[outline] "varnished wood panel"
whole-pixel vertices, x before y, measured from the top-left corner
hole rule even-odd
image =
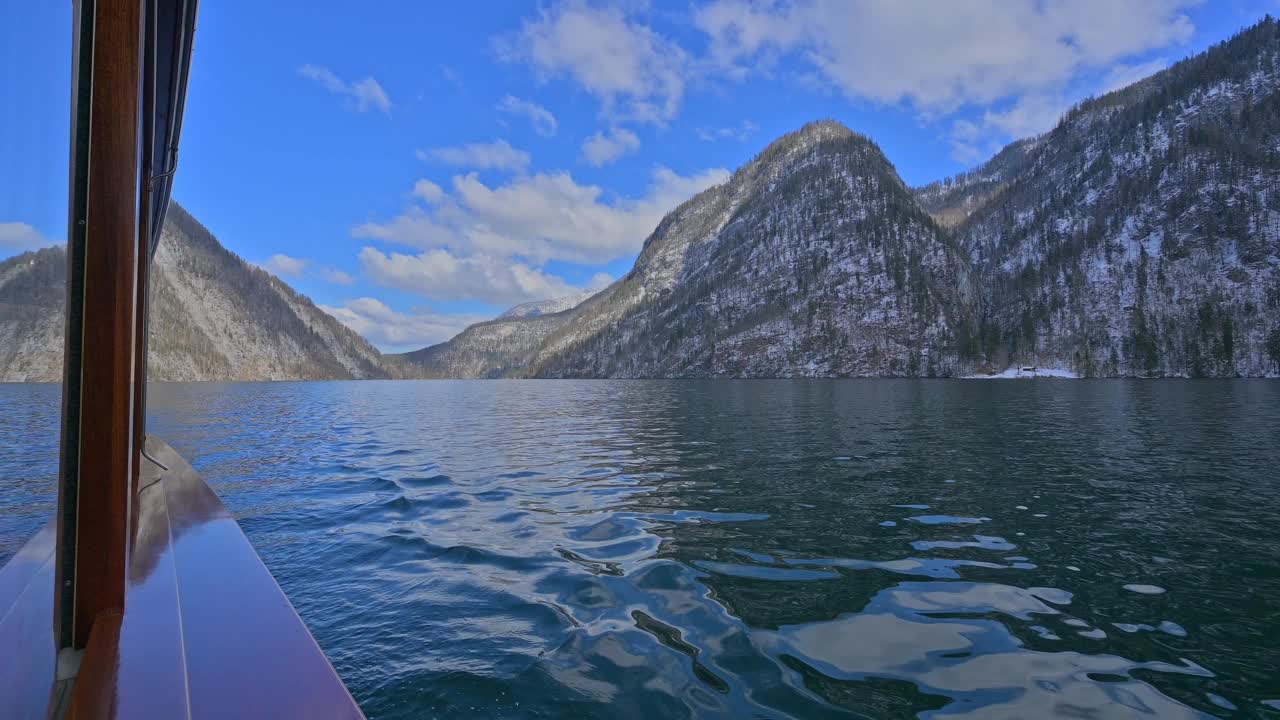
[[[129,573],[125,611],[119,618],[109,613],[96,623],[72,697],[79,717],[124,718],[363,718],[360,710],[229,512],[188,463],[162,441],[146,438],[146,452],[169,468],[165,470],[145,459],[140,472],[139,521]]]
[[[357,705],[230,513],[184,459],[163,443],[148,442],[148,452],[170,468],[164,480],[173,533],[193,718],[251,717],[290,718],[363,718]]]
[[[73,327],[70,312],[68,333],[79,333],[79,358],[68,358],[68,372],[79,372],[77,416],[65,419],[77,427],[78,444],[64,451],[77,453],[74,499],[61,497],[59,503],[74,502],[75,516],[73,570],[62,581],[73,580],[71,643],[78,648],[86,645],[95,617],[123,609],[131,514],[135,386],[134,382],[137,310],[139,123],[141,53],[141,0],[94,0],[91,87],[92,122],[89,127],[84,247],[75,249],[83,254],[83,296],[79,327]]]

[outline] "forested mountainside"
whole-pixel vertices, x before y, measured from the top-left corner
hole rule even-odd
[[[533,354],[545,339],[569,319],[568,311],[593,295],[597,291],[587,291],[556,299],[526,303],[513,307],[494,319],[472,325],[448,341],[405,354],[388,356],[388,361],[396,363],[404,373],[421,378],[498,378],[521,372],[528,366]]]
[[[670,213],[646,242],[632,272],[572,310],[532,353],[528,367],[507,374],[555,377],[949,375],[994,372],[1030,363],[1088,376],[1254,376],[1280,373],[1280,25],[1269,18],[1233,38],[1134,85],[1078,105],[1044,136],[1015,142],[975,171],[910,191],[874,144],[833,121],[814,123],[775,142],[723,185],[707,190]]]
[[[522,372],[547,336],[569,319],[567,311],[577,306],[598,291],[589,291],[554,299],[525,303],[511,308],[492,320],[471,325],[450,340],[409,353],[387,356],[388,363],[395,363],[402,373],[421,378],[499,378]]]
[[[1064,366],[1084,375],[1171,375],[1206,376],[1261,375],[1280,370],[1280,31],[1280,25],[1269,18],[1235,38],[1127,88],[1080,104],[1053,130],[1026,147],[1014,174],[1002,175],[996,190],[953,231],[980,281],[979,334],[972,348],[957,348],[963,356],[1000,367],[1009,362]]]
[[[821,120],[776,141],[722,185],[706,190],[668,215],[647,241],[630,273],[568,314],[571,318],[547,337],[531,363],[530,373],[542,376],[795,376],[949,374],[956,372],[954,328],[970,326],[970,283],[964,258],[919,205],[876,145],[835,122]]]
[[[171,206],[156,254],[152,278],[149,371],[152,380],[237,380],[384,378],[391,374],[379,351],[277,278],[226,251],[206,229],[175,203]],[[58,246],[0,261],[0,381],[57,381],[61,379],[66,272],[65,250]]]
[[[917,201],[943,228],[953,228],[968,219],[974,212],[990,203],[1014,180],[1022,173],[1032,152],[1038,145],[1039,138],[1029,138],[1016,141],[1002,149],[996,156],[976,169],[914,189]]]

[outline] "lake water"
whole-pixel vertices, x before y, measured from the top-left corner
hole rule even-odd
[[[1280,717],[1280,383],[1263,381],[864,381],[552,381],[181,384],[152,387],[150,429],[190,459],[225,501],[370,717],[999,717]],[[0,563],[52,514],[59,388],[55,386],[0,385]]]

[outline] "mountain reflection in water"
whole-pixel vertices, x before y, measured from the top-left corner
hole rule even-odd
[[[150,390],[151,430],[192,460],[233,512],[371,718],[464,717],[1161,717],[1280,716],[1280,521],[1280,384],[1262,381],[1151,382],[767,381],[497,381],[159,385]],[[29,429],[56,423],[56,387],[0,386],[0,421],[0,554],[6,559],[49,513],[56,440]]]

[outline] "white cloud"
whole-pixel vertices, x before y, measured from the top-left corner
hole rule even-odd
[[[722,140],[734,140],[738,142],[746,142],[760,127],[750,120],[745,120],[737,126],[710,128],[699,128],[694,131],[700,139],[707,142],[714,142]]]
[[[344,286],[354,284],[355,278],[345,271],[329,266],[315,266],[311,260],[278,253],[270,256],[267,260],[256,264],[262,269],[279,277],[296,280],[308,275],[319,278],[330,283]]]
[[[1048,131],[1055,127],[1070,105],[1064,95],[1033,94],[1020,97],[1004,110],[986,110],[978,120],[959,119],[952,123],[950,142],[952,147],[952,157],[960,162],[972,163],[990,156],[999,150],[1007,139],[1031,137]]]
[[[554,115],[544,107],[535,103],[507,95],[496,107],[499,111],[510,114],[521,115],[529,119],[535,131],[543,137],[550,137],[556,134],[558,127],[558,122]]]
[[[284,254],[274,254],[258,265],[265,270],[280,277],[298,278],[302,276],[309,264],[309,260],[301,258],[292,257]]]
[[[1117,64],[1110,69],[1103,81],[1100,95],[1128,86],[1162,70],[1168,66],[1167,60],[1159,58],[1147,62],[1132,64],[1121,63]]]
[[[364,297],[348,301],[341,306],[318,306],[323,310],[385,351],[399,352],[417,349],[448,340],[469,325],[489,318],[471,314],[443,314],[427,311],[408,313],[396,311],[374,298]]]
[[[614,282],[615,278],[608,273],[603,272],[599,272],[593,275],[587,286],[588,289],[596,290],[603,289]]]
[[[986,110],[983,116],[983,125],[998,130],[1007,136],[1017,138],[1034,136],[1045,132],[1056,126],[1068,108],[1068,104],[1062,96],[1034,94],[1021,97],[1008,109],[1001,111]]]
[[[0,222],[0,252],[13,253],[19,253],[61,243],[45,237],[30,224],[23,222]]]
[[[1018,95],[1057,92],[1082,69],[1103,67],[1122,58],[1189,39],[1194,28],[1183,10],[1198,0],[971,0],[964,2],[855,3],[844,0],[798,0],[791,2],[716,0],[697,11],[695,22],[711,39],[710,57],[724,70],[740,77],[771,58],[791,53],[814,67],[824,79],[849,97],[891,104],[905,101],[927,113],[946,113],[968,104],[982,105]]]
[[[649,192],[641,198],[608,198],[600,186],[578,184],[567,172],[516,177],[504,184],[489,187],[473,173],[454,177],[452,192],[437,200],[429,211],[416,204],[389,222],[363,224],[353,229],[354,237],[375,239],[424,250],[447,249],[462,255],[480,254],[495,257],[520,257],[538,266],[551,259],[580,263],[607,262],[635,252],[667,212],[699,191],[729,179],[728,170],[713,169],[685,177],[661,166],[654,171]]]
[[[589,137],[582,145],[583,156],[593,167],[601,167],[616,160],[625,154],[638,150],[641,144],[640,140],[636,134],[624,128],[615,127],[610,129],[607,133],[600,131]]]
[[[661,166],[654,171],[650,191],[638,199],[608,198],[600,187],[579,184],[567,173],[520,175],[496,187],[483,184],[474,173],[454,177],[450,192],[430,183],[416,185],[415,194],[429,205],[414,204],[388,222],[369,223],[353,228],[352,235],[417,249],[417,254],[386,251],[366,246],[359,256],[366,277],[377,284],[435,299],[472,299],[504,306],[565,296],[582,289],[542,268],[551,259],[588,265],[605,262],[635,253],[667,212],[699,191],[728,179],[728,170],[715,169],[685,177]],[[600,287],[613,281],[606,273],[596,273],[588,287]]]
[[[441,201],[445,195],[443,190],[438,184],[425,179],[419,179],[414,186],[413,195],[431,204],[435,204]]]
[[[371,247],[364,247],[359,256],[366,273],[375,283],[438,300],[472,299],[494,304],[509,305],[566,296],[581,291],[560,278],[520,262],[484,255],[460,257],[444,249],[430,250],[417,255],[383,252]]]
[[[499,139],[489,143],[474,143],[459,147],[436,148],[429,150],[419,150],[416,154],[419,159],[426,161],[436,160],[447,164],[477,169],[493,169],[522,171],[530,165],[531,158],[528,153],[512,147],[506,140]]]
[[[359,112],[375,109],[389,115],[392,107],[389,97],[380,84],[372,77],[349,83],[342,80],[328,68],[307,64],[299,68],[299,73],[315,82],[330,92],[346,98],[348,106]]]
[[[499,57],[510,62],[527,64],[542,78],[568,77],[601,102],[603,113],[609,118],[664,125],[676,115],[682,99],[690,66],[689,56],[682,48],[626,14],[621,7],[596,7],[581,1],[570,0],[542,10],[535,19],[525,22],[518,32],[498,39],[494,44]]]
[[[330,283],[338,285],[347,286],[354,284],[355,278],[348,273],[339,269],[330,267],[325,267],[318,270],[318,275],[324,280]]]

